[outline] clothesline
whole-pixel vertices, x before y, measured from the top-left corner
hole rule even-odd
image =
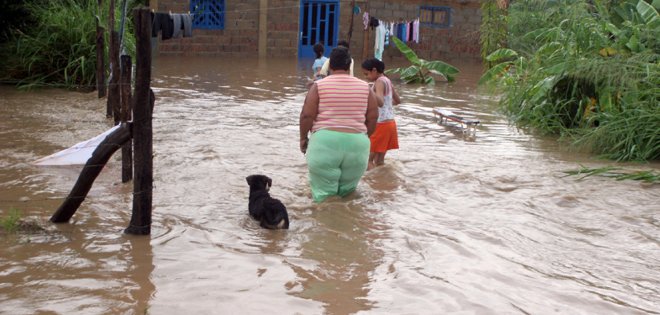
[[[395,36],[403,42],[412,42],[419,43],[420,39],[419,32],[419,17],[411,21],[398,21],[396,22],[380,20],[372,16],[370,17],[368,12],[364,12],[363,17],[363,21],[366,31],[369,26],[375,29],[374,57],[377,59],[382,60],[382,56],[385,46],[389,46],[389,40],[390,36]]]

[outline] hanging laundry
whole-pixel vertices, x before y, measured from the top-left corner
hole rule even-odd
[[[390,35],[391,36],[396,36],[395,33],[394,28],[395,30],[395,23],[389,23],[389,30],[388,39]],[[389,42],[389,39],[388,40]]]
[[[379,59],[377,60],[382,60],[382,55],[384,50],[385,40],[387,29],[383,23],[379,23],[378,27],[376,27],[375,45],[374,48],[374,58]]]
[[[191,14],[175,13],[166,13],[152,12],[151,16],[152,18],[152,37],[157,37],[160,31],[162,40],[167,40],[172,38],[185,37],[192,37],[192,26],[193,20]]]
[[[172,19],[173,23],[173,29],[172,38],[177,38],[181,35],[182,27],[182,18],[181,14],[174,13],[170,13],[170,18]]]
[[[363,18],[364,30],[367,30],[368,28],[370,19],[369,18],[369,13],[365,11],[363,15]]]
[[[385,33],[384,42],[384,46],[388,46],[389,45],[390,27],[388,22],[386,22],[384,23]]]
[[[376,18],[372,16],[371,18],[370,16],[369,26],[373,29],[379,26],[379,20]]]
[[[404,31],[403,37],[403,41],[406,42],[408,41],[408,36],[409,32],[408,27],[409,26],[407,22],[403,24],[403,33]]]
[[[183,37],[192,37],[192,23],[193,19],[191,14],[184,14],[182,15],[183,29]]]

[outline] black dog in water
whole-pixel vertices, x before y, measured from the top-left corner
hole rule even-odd
[[[260,221],[260,227],[271,229],[288,229],[289,225],[289,220],[286,208],[279,200],[271,197],[268,192],[272,184],[272,179],[264,175],[251,175],[246,178],[247,182],[250,187],[249,204],[248,206],[250,215],[255,219]]]

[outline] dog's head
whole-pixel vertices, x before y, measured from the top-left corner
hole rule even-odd
[[[272,179],[267,176],[263,175],[255,174],[256,175],[251,175],[247,177],[246,176],[246,180],[252,191],[253,190],[264,190],[268,191],[272,185]]]

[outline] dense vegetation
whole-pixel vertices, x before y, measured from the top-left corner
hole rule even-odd
[[[481,82],[495,83],[502,91],[501,108],[516,123],[549,134],[556,134],[575,145],[617,160],[659,160],[660,155],[660,17],[657,12],[660,0],[590,1],[560,0],[522,0],[511,2],[506,18],[507,26],[507,48],[497,49],[485,58],[492,66],[483,76]]]
[[[56,86],[74,88],[93,88],[95,84],[96,58],[96,21],[106,30],[108,26],[108,1],[104,1],[105,7],[98,8],[97,0],[29,0],[27,1],[9,1],[3,4],[7,18],[0,26],[0,56],[4,61],[0,67],[0,80],[4,83],[10,83],[25,87],[36,86]],[[134,51],[134,41],[131,29],[131,24],[128,20],[126,24],[125,46],[129,52]],[[122,11],[119,4],[115,10],[117,30],[121,17]],[[139,1],[129,1],[133,7]],[[106,33],[106,53],[108,36]],[[22,18],[10,18],[18,15]]]

